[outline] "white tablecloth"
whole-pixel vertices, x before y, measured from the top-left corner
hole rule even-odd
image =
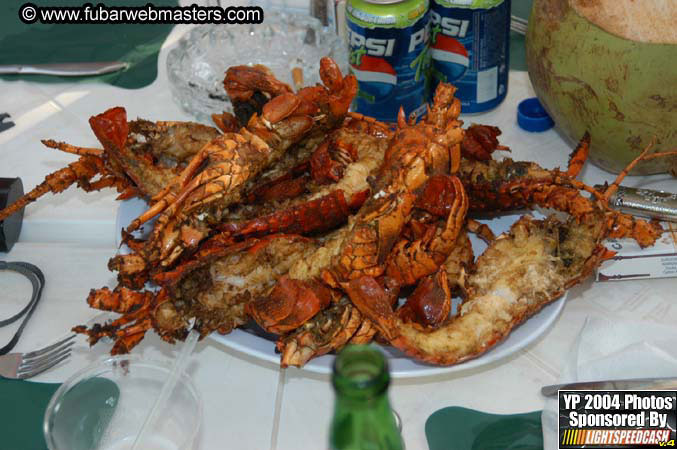
[[[496,413],[516,413],[542,409],[544,401],[539,392],[540,386],[556,382],[568,349],[587,317],[613,317],[674,324],[677,319],[677,307],[674,302],[675,278],[604,283],[587,282],[572,289],[563,312],[551,330],[525,350],[489,366],[460,373],[394,381],[390,393],[392,403],[403,419],[403,434],[408,449],[427,448],[424,429],[425,420],[437,409],[455,405]],[[204,402],[204,417],[199,448],[278,449],[325,448],[334,395],[327,377],[295,369],[281,370],[276,366],[226,348],[208,339],[198,344],[190,369]],[[47,280],[42,300],[15,350],[30,351],[66,335],[73,325],[84,323],[98,314],[84,303],[90,289],[114,284],[114,276],[105,266],[114,253],[116,194],[110,190],[89,195],[73,187],[61,195],[48,195],[26,209],[21,241],[3,259],[33,262],[43,269]],[[115,105],[125,106],[130,118],[140,117],[151,120],[191,120],[171,99],[165,69],[166,51],[187,28],[178,25],[160,53],[158,79],[149,87],[132,91],[99,84],[78,83],[46,84],[0,81],[0,112],[9,112],[17,125],[0,134],[0,176],[21,176],[27,191],[43,180],[45,175],[73,161],[75,156],[44,148],[38,140],[48,138],[84,146],[98,145],[88,126],[87,118]],[[511,147],[515,159],[535,161],[545,167],[565,166],[573,144],[565,142],[555,130],[532,135],[517,128],[515,117],[518,101],[534,95],[525,72],[511,72],[508,97],[497,109],[485,114],[464,118],[468,121],[497,125],[504,131],[500,142]],[[30,284],[17,274],[3,273],[0,279],[0,318],[18,311],[30,292]],[[71,361],[38,377],[36,381],[61,381],[108,351],[106,344],[89,349],[80,337]],[[168,357],[175,349],[149,334],[135,351],[154,357]],[[667,176],[629,177],[623,184],[675,190],[675,181]],[[615,178],[589,164],[584,170],[582,179],[591,185]],[[16,330],[12,327],[0,329],[0,342],[6,342]]]

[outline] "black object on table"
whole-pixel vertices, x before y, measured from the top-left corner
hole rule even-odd
[[[44,276],[41,270],[36,266],[32,264],[24,262],[12,262],[0,261],[0,271],[8,270],[16,272],[28,278],[32,285],[33,291],[31,298],[27,305],[20,311],[8,319],[0,320],[0,328],[15,322],[25,315],[25,317],[9,343],[0,349],[0,356],[9,353],[14,347],[18,341],[28,321],[33,313],[39,302],[45,282]]]
[[[9,119],[10,117],[11,116],[7,113],[3,113],[1,114],[0,115],[0,132],[4,131],[14,126],[15,124],[14,122],[10,121],[5,121],[5,119]]]
[[[3,221],[0,221],[0,252],[9,252],[16,241],[18,240],[21,230],[24,211],[23,208]],[[0,178],[0,211],[12,204],[23,195],[23,185],[20,178]]]

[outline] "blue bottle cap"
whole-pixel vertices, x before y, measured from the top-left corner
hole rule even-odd
[[[548,130],[554,126],[554,122],[545,110],[537,98],[533,97],[522,101],[518,106],[517,119],[519,126],[523,129],[530,132],[540,132]]]

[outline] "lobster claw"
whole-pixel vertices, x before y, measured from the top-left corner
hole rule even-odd
[[[288,117],[297,109],[301,102],[297,95],[290,93],[286,93],[274,98],[264,105],[262,111],[262,117],[273,125]]]
[[[342,178],[344,169],[344,165],[332,158],[329,151],[329,141],[323,141],[313,153],[310,158],[311,172],[314,181],[320,184],[330,184],[336,182]]]
[[[311,117],[302,115],[300,116],[292,116],[279,122],[274,126],[279,135],[287,139],[296,140],[301,137],[313,127],[314,121]]]
[[[328,57],[323,57],[320,62],[320,72],[319,70],[320,77],[324,85],[332,91],[340,91],[344,86],[342,73],[335,61]]]
[[[91,127],[97,138],[103,145],[112,144],[121,150],[125,145],[129,131],[129,127],[127,121],[126,110],[122,107],[113,107],[98,115],[90,117],[89,122]]]
[[[405,322],[415,322],[425,326],[429,326],[435,328],[439,326],[448,318],[451,308],[451,292],[448,285],[447,275],[444,269],[440,269],[436,274],[425,277],[419,284],[412,294],[408,297],[407,301],[397,312],[398,316]]]
[[[331,96],[330,103],[329,103],[331,115],[335,118],[342,118],[347,112],[357,92],[358,88],[357,80],[354,75],[349,75],[344,78],[341,89],[336,95]]]
[[[357,80],[354,75],[349,75],[344,78],[337,64],[330,57],[323,57],[320,62],[320,76],[323,83],[331,93],[329,101],[329,107],[331,115],[336,118],[341,117],[347,112],[351,103],[358,91]]]
[[[268,297],[261,297],[246,305],[246,311],[261,327],[270,332],[280,334],[296,329],[320,311],[328,306],[332,298],[332,291],[322,284],[314,280],[306,281],[292,279],[287,276],[283,276],[278,281]]]
[[[433,175],[426,183],[421,194],[417,199],[415,206],[439,217],[445,217],[449,214],[454,199],[457,194],[457,188],[452,177],[448,175]]]
[[[224,133],[233,132],[237,132],[241,127],[241,125],[236,117],[232,114],[224,111],[222,114],[212,114],[211,116],[212,120],[217,127]]]
[[[375,322],[384,322],[391,323],[396,317],[392,308],[391,296],[389,296],[387,291],[381,286],[375,278],[368,276],[364,276],[341,284],[341,286],[348,295],[351,301],[363,315]],[[384,326],[382,332],[383,336],[389,340],[396,338],[395,327]],[[394,330],[392,334],[390,330]]]
[[[492,157],[492,153],[496,150],[504,150],[509,151],[508,147],[499,145],[497,137],[502,133],[498,127],[474,124],[466,129],[464,138],[461,144],[461,151],[463,156],[480,161],[489,161]]]
[[[252,67],[248,66],[233,66],[228,69],[224,81],[224,86],[227,93],[231,100],[238,101],[244,101],[248,100],[258,92],[262,92],[266,94],[270,97],[274,97],[292,91],[288,85],[277,80],[271,70],[262,65],[256,65]]]

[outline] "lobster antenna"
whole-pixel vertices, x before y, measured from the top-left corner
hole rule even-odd
[[[646,155],[643,159],[644,161],[658,158],[674,156],[677,156],[677,150],[669,150],[671,151],[655,153],[650,155]]]
[[[609,201],[607,200],[617,191],[621,181],[626,177],[630,170],[632,170],[636,165],[638,163],[644,159],[648,152],[652,149],[654,145],[656,140],[656,136],[653,136],[648,144],[640,154],[632,161],[620,172],[615,180],[608,188],[605,192],[604,195],[605,200]]]
[[[655,138],[654,137],[645,150],[634,160],[618,176],[616,180],[607,190],[604,195],[607,200],[618,190],[620,182],[637,163],[641,161],[646,161],[658,158],[662,158],[674,156],[677,156],[677,150],[671,150],[663,152],[659,152],[649,155],[645,154],[652,148]]]
[[[79,155],[81,156],[86,155],[95,156],[99,156],[103,155],[104,151],[103,149],[81,147],[77,147],[63,142],[58,142],[51,139],[47,139],[45,140],[41,140],[42,144],[49,148],[57,149],[64,152]]]

